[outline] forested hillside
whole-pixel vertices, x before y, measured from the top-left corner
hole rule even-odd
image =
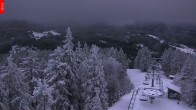
[[[95,44],[101,47],[110,47],[112,46],[119,49],[122,47],[125,52],[128,56],[131,59],[135,58],[137,51],[144,46],[148,46],[150,50],[154,52],[153,56],[160,57],[164,50],[172,46],[184,48],[181,44],[183,44],[194,49],[196,48],[196,41],[195,37],[196,35],[196,31],[194,26],[180,25],[170,26],[162,24],[134,24],[136,25],[121,26],[99,25],[84,26],[80,26],[72,25],[72,29],[74,37],[73,43],[76,45],[79,40],[83,45],[85,42],[89,45]],[[38,25],[34,23],[31,23],[23,21],[10,21],[4,22],[3,20],[0,24],[1,25],[0,30],[0,40],[1,38],[0,47],[0,53],[6,53],[10,50],[13,45],[28,46],[34,46],[42,50],[47,50],[51,49],[54,50],[58,46],[63,44],[62,40],[66,39],[62,36],[65,36],[64,27],[58,26],[54,26]],[[43,37],[39,39],[34,39],[31,32],[42,33],[46,31],[50,31],[52,30],[57,32],[61,34],[56,36],[49,33]]]
[[[0,74],[0,109],[3,110],[92,110],[107,110],[107,108],[116,102],[120,97],[129,92],[133,87],[130,81],[127,77],[126,70],[128,67],[129,60],[127,56],[122,49],[119,50],[113,47],[109,48],[101,48],[95,45],[88,46],[87,44],[81,45],[79,41],[77,45],[72,44],[73,39],[71,31],[69,27],[66,32],[66,36],[64,41],[62,45],[51,51],[46,51],[40,50],[34,47],[27,47],[13,46],[12,49],[7,56],[4,56],[1,61]]]

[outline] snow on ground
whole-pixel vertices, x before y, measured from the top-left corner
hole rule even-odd
[[[160,40],[158,37],[150,34],[148,34],[148,36],[153,38],[157,40]]]
[[[48,36],[48,34],[50,34],[54,36],[56,36],[61,35],[61,34],[55,31],[51,30],[51,31],[40,32],[36,32],[32,31],[32,35],[34,35],[30,38],[35,38],[37,40],[43,37]]]
[[[160,40],[160,43],[164,43],[165,41],[164,40]]]
[[[49,33],[50,33],[55,36],[60,35],[61,35],[61,34],[55,31],[51,30],[51,31],[46,32]]]
[[[98,40],[102,43],[108,43],[106,41],[100,40]]]
[[[144,45],[142,44],[136,44],[137,47],[142,47],[143,49]]]
[[[164,40],[162,40],[158,37],[150,34],[148,34],[148,36],[159,41],[161,42],[159,43],[164,43]]]
[[[33,36],[31,37],[34,38],[37,40],[43,37],[44,36],[46,35],[43,33],[36,32],[32,32]]]
[[[181,103],[181,101],[178,105],[176,100],[171,100],[167,98],[167,94],[164,95],[164,96],[157,98],[153,101],[153,104],[150,103],[150,101],[140,101],[141,89],[136,97],[136,100],[134,105],[134,109],[132,110],[194,110]],[[141,87],[143,86],[143,82],[145,77],[145,73],[140,71],[136,69],[128,69],[127,72],[128,76],[132,82],[135,86],[135,88]],[[109,110],[128,110],[129,103],[131,98],[132,92],[128,94],[123,96],[120,100],[111,107],[110,106]],[[161,77],[163,81],[164,89],[165,93],[167,93],[167,90],[168,82],[172,80],[166,78],[163,74],[162,77]]]
[[[176,49],[181,51],[182,52],[186,53],[195,54],[195,53],[194,49],[193,49],[181,44],[180,47],[169,45],[170,46],[176,48]]]

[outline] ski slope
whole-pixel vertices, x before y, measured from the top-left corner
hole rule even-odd
[[[153,104],[150,103],[150,101],[140,101],[140,97],[141,91],[139,91],[138,95],[136,97],[136,101],[135,101],[133,110],[193,110],[181,102],[180,101],[180,105],[179,103],[178,105],[176,100],[171,100],[167,98],[167,94],[164,95],[164,96],[157,98],[153,101]],[[136,69],[128,69],[127,72],[128,76],[132,82],[135,86],[135,88],[141,87],[143,86],[143,82],[145,77],[145,73],[140,71]],[[132,92],[128,94],[123,96],[120,100],[111,107],[110,106],[109,110],[128,110],[128,108],[130,100],[132,93]],[[162,77],[164,88],[165,93],[167,93],[167,86],[170,79],[167,79],[163,74]]]

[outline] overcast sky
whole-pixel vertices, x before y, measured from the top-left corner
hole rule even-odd
[[[196,0],[6,0],[6,15],[0,15],[0,20],[5,19],[15,19],[28,20],[36,22],[45,23],[58,23],[62,24],[68,22],[72,22],[88,24],[103,22],[115,24],[128,24],[136,22],[153,22],[176,23],[183,23],[196,24]]]

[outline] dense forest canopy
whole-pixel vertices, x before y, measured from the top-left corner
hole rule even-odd
[[[88,46],[87,44],[81,45],[79,41],[77,45],[72,44],[73,39],[71,31],[69,27],[66,32],[65,40],[63,40],[63,45],[59,46],[53,51],[46,51],[40,50],[34,47],[28,47],[12,46],[12,50],[10,51],[8,56],[3,58],[0,63],[1,64],[0,69],[0,109],[7,110],[93,110],[107,110],[107,108],[113,105],[122,96],[129,92],[133,87],[130,81],[127,76],[126,72],[126,68],[128,68],[129,59],[122,49],[119,50],[113,47],[109,48],[100,48],[95,45]]]

